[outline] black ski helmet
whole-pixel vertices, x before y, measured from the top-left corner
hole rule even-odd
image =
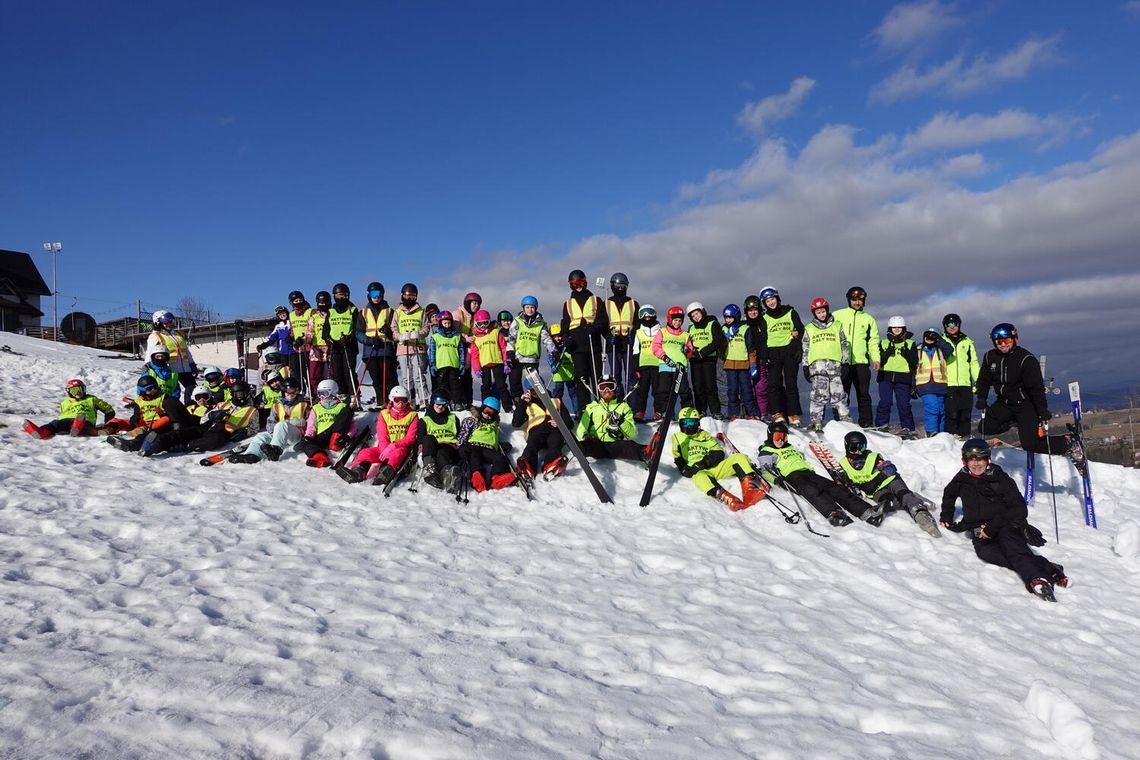
[[[752,309],[763,311],[763,306],[758,296],[754,295],[749,295],[744,300],[744,311],[746,312]]]
[[[771,441],[775,433],[783,433],[786,437],[790,431],[788,424],[784,420],[772,421],[768,426],[768,440]]]
[[[963,463],[965,463],[970,459],[989,459],[991,455],[991,450],[989,445],[983,438],[972,438],[964,442],[961,452]]]
[[[575,281],[579,281],[586,282],[586,275],[582,270],[578,269],[574,269],[569,273],[568,278],[568,283],[574,283]]]
[[[294,304],[294,302],[299,301],[304,301],[305,297],[301,291],[297,290],[294,290],[289,293],[287,301],[291,304]]]
[[[860,298],[865,301],[867,296],[866,289],[860,286],[853,286],[846,291],[846,299],[849,303],[854,298]]]
[[[251,389],[249,383],[244,380],[236,380],[230,388],[230,394],[232,402],[236,405],[245,405],[250,401],[251,393]]]
[[[379,298],[383,299],[385,291],[384,287],[381,282],[374,281],[369,283],[366,289],[371,298],[371,293],[379,291]]]
[[[962,322],[961,317],[955,313],[948,313],[943,317],[942,324],[944,328],[952,325],[961,327]]]
[[[350,291],[348,285],[344,283],[337,283],[333,288],[333,293],[334,297],[337,295],[342,294],[347,297],[350,295]]]
[[[998,339],[1007,338],[1012,338],[1015,346],[1018,344],[1018,336],[1016,327],[1010,323],[998,323],[991,331],[990,337],[995,346]]]
[[[283,380],[282,387],[282,391],[294,390],[299,392],[301,389],[301,384],[298,378],[294,377],[288,377]]]
[[[328,291],[319,291],[316,295],[316,304],[318,308],[323,306],[327,307],[331,305],[331,297]]]
[[[623,294],[627,291],[629,283],[628,278],[623,272],[615,272],[610,279],[610,287],[612,291],[619,292]]]
[[[418,296],[418,287],[413,283],[408,282],[404,284],[401,289],[401,295],[410,294]]]
[[[847,454],[861,456],[866,452],[867,446],[867,439],[865,434],[859,431],[851,431],[844,436],[844,447]]]

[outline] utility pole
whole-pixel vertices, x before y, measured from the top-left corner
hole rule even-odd
[[[58,341],[59,337],[58,304],[57,273],[56,259],[57,255],[62,249],[62,242],[45,242],[42,249],[52,254],[52,284],[53,306],[53,340]]]

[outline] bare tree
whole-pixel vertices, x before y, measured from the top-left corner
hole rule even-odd
[[[177,317],[183,320],[187,320],[193,325],[209,323],[212,310],[209,304],[203,299],[196,296],[183,296],[176,304]]]

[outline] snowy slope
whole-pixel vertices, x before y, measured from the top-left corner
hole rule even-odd
[[[1093,465],[1100,531],[1083,526],[1078,484],[1067,461],[1054,460],[1062,545],[1042,549],[1077,581],[1053,606],[1030,597],[1012,572],[981,564],[962,535],[930,538],[904,516],[893,515],[877,530],[859,522],[822,539],[784,522],[767,503],[733,515],[664,465],[649,509],[637,507],[645,470],[630,463],[598,465],[617,505],[600,505],[576,465],[527,504],[520,491],[473,496],[466,507],[426,487],[416,496],[399,487],[391,498],[290,461],[200,468],[196,456],[143,460],[90,439],[33,440],[18,429],[23,418],[53,419],[65,380],[76,375],[112,404],[133,388],[137,364],[7,334],[3,341],[25,356],[0,355],[0,589],[0,757],[89,757],[618,758],[824,758],[1135,757],[1140,740],[1140,596],[1135,592],[1140,538],[1140,472]],[[905,443],[877,434],[872,444],[895,461],[912,486],[936,501],[960,463],[950,436]],[[1042,458],[1033,521],[1052,539],[1049,473]],[[754,453],[762,426],[738,421],[728,431],[741,448]],[[1024,455],[1000,451],[996,459],[1019,479]],[[832,422],[825,434],[835,449],[850,426]]]

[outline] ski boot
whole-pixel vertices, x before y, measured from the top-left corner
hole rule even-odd
[[[1049,581],[1043,578],[1036,578],[1029,582],[1027,587],[1030,592],[1044,601],[1053,602],[1057,602],[1054,592],[1053,584]]]
[[[322,468],[330,466],[331,462],[327,454],[323,452],[318,452],[307,458],[306,463],[307,466],[317,468]]]
[[[1072,580],[1065,575],[1063,566],[1053,562],[1054,571],[1050,579],[1054,586],[1067,589],[1073,586]]]
[[[437,469],[435,461],[429,459],[423,463],[423,479],[425,483],[437,489],[442,488],[442,483],[441,474]]]
[[[709,494],[726,505],[731,511],[736,512],[747,508],[745,504],[737,497],[719,485]]]
[[[492,475],[490,483],[490,489],[497,490],[508,487],[514,484],[516,480],[516,476],[513,472],[507,471],[509,472]]]
[[[227,461],[231,463],[256,464],[261,461],[260,457],[252,454],[244,453],[236,454],[230,456]]]
[[[30,420],[25,420],[22,430],[28,434],[45,440],[54,436],[54,432],[49,429],[38,426]]]
[[[766,495],[769,489],[768,483],[762,479],[759,475],[753,474],[740,477],[742,492],[742,501],[745,507],[749,507],[761,501]]]
[[[372,482],[373,486],[386,486],[393,480],[396,474],[395,470],[389,463],[385,462],[380,467]],[[366,469],[364,474],[368,474]]]
[[[488,488],[488,485],[482,471],[474,471],[471,476],[471,485],[474,490],[479,493],[485,492]]]
[[[816,435],[821,435],[824,430],[824,426],[819,423],[815,423],[810,426],[809,432]]]
[[[828,515],[828,523],[834,527],[843,527],[851,524],[852,520],[841,510],[836,510]]]
[[[933,537],[940,537],[940,532],[937,522],[928,509],[917,509],[913,514],[914,521],[926,532]]]
[[[262,452],[267,460],[275,462],[279,460],[283,452],[283,448],[270,444],[263,444],[262,448]]]
[[[1083,445],[1081,440],[1075,433],[1065,437],[1068,439],[1068,446],[1064,455],[1071,460],[1078,472],[1083,477],[1087,477],[1088,473],[1088,464]]]
[[[882,524],[885,514],[884,508],[882,504],[876,504],[866,508],[860,517],[863,520],[874,527],[878,527]]]
[[[563,474],[568,466],[569,460],[567,456],[562,455],[547,463],[543,469],[543,479],[549,481]]]
[[[448,467],[443,471],[442,480],[443,490],[450,494],[457,494],[462,483],[459,466],[453,465]]]
[[[365,461],[355,467],[335,467],[334,470],[339,477],[348,483],[353,484],[361,482],[366,477],[370,464]]]

